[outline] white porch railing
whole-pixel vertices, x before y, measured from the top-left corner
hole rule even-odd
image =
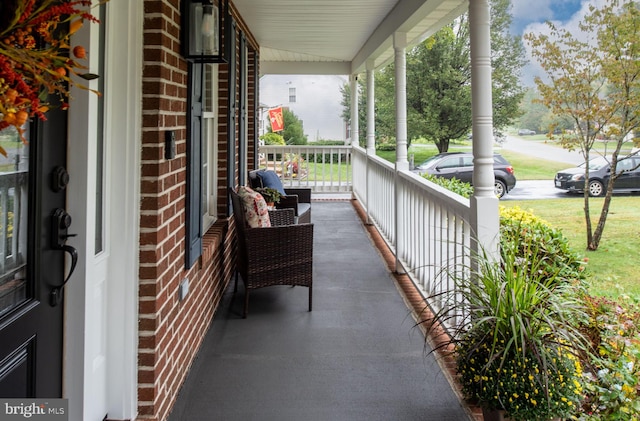
[[[396,172],[393,165],[376,157],[367,157],[365,149],[354,148],[354,172],[359,173],[358,177],[354,177],[354,194],[366,210],[371,222],[375,224],[396,256],[399,270],[406,272],[425,297],[439,297],[445,292],[455,291],[454,276],[460,276],[468,271],[470,267],[471,228],[469,200],[451,192],[410,172],[404,171]],[[431,298],[429,303],[435,311],[441,310],[442,301],[437,298]],[[451,327],[458,322],[454,319],[450,319]]]
[[[313,193],[347,193],[352,191],[352,179],[351,146],[316,146],[308,145],[298,146],[294,145],[288,146],[259,146],[259,167],[275,171],[281,178],[285,187],[310,187]]]
[[[425,297],[437,297],[442,293],[454,290],[453,274],[459,276],[470,268],[471,227],[469,201],[408,171],[396,171],[394,165],[376,156],[369,156],[364,148],[347,146],[260,146],[260,167],[276,170],[281,176],[285,186],[308,186],[315,193],[338,192],[352,192],[366,211],[370,222],[374,224],[396,256],[399,270],[406,272]],[[441,310],[441,300],[431,299],[428,303],[437,311]],[[296,156],[304,158],[295,169],[291,167]],[[449,321],[452,325],[457,322],[453,319]]]

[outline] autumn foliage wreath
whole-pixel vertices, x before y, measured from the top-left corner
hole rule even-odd
[[[60,105],[64,109],[69,107],[70,94],[69,89],[74,85],[85,89],[89,89],[71,77],[75,75],[87,80],[94,79],[95,75],[83,71],[87,68],[78,61],[86,58],[87,53],[84,47],[79,45],[72,48],[70,37],[82,27],[84,21],[99,22],[90,12],[92,1],[88,0],[73,1],[57,0],[5,0],[0,3],[0,131],[14,126],[25,143],[23,126],[32,117],[37,117],[42,120],[46,119],[45,115],[51,105],[49,101],[50,95],[58,96]],[[6,151],[0,147],[0,153],[6,156]]]

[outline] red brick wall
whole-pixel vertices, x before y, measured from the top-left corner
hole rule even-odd
[[[219,158],[218,162],[219,182],[219,219],[203,238],[203,252],[199,261],[189,270],[185,270],[185,224],[186,184],[187,64],[180,55],[180,0],[144,0],[143,128],[142,133],[140,248],[139,257],[139,321],[138,420],[165,420],[169,413],[212,319],[223,292],[233,275],[234,251],[233,223],[226,218],[227,202],[227,118],[227,65],[219,65]],[[167,130],[176,131],[176,158],[169,160],[164,159],[164,137]],[[179,285],[184,278],[189,279],[189,295],[181,302],[178,298]]]

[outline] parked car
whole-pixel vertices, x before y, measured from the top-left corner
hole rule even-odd
[[[414,172],[421,174],[429,174],[446,178],[456,178],[465,182],[472,183],[473,167],[473,157],[472,153],[464,152],[452,152],[448,153],[440,153],[431,157],[419,165],[415,167]],[[516,184],[516,179],[513,168],[505,158],[499,154],[494,154],[495,194],[500,198],[513,189]]]
[[[522,136],[523,135],[534,135],[537,133],[533,130],[525,129],[521,129],[518,131],[518,135]]]
[[[617,172],[622,172],[614,184],[614,192],[640,192],[640,156],[634,156],[619,160],[617,166]],[[611,172],[611,164],[605,157],[597,157],[589,161],[589,180],[588,187],[589,195],[595,197],[605,195]],[[576,167],[566,169],[558,172],[555,177],[555,187],[569,192],[582,193],[585,185],[585,171],[586,167],[584,163]]]

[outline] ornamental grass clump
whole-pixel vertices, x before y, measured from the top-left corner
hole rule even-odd
[[[580,266],[572,267],[539,242],[540,238],[555,238],[535,224],[543,223],[514,218],[505,222],[508,226],[500,244],[500,251],[495,258],[487,252],[472,254],[470,267],[456,273],[442,272],[442,277],[455,284],[455,288],[432,298],[440,302],[440,309],[435,311],[433,318],[424,322],[432,326],[456,325],[450,331],[451,342],[440,346],[454,345],[454,355],[463,393],[471,401],[484,408],[505,411],[507,416],[515,420],[543,420],[574,415],[580,407],[583,394],[583,369],[580,359],[590,348],[580,329],[581,323],[587,317],[583,298],[585,291]],[[562,249],[556,245],[554,250]]]
[[[477,270],[471,273],[471,277],[458,286],[468,306],[464,322],[455,336],[457,344],[455,356],[464,394],[484,408],[505,410],[509,417],[518,420],[540,420],[569,416],[579,408],[582,391],[581,377],[582,369],[578,356],[588,348],[578,327],[579,321],[583,319],[584,310],[580,297],[574,292],[580,289],[576,283],[561,278],[558,271],[550,274],[537,253],[522,257],[515,252],[523,245],[519,242],[511,247],[502,246],[501,258],[493,263],[486,255],[477,260]],[[534,248],[530,241],[527,247]]]

